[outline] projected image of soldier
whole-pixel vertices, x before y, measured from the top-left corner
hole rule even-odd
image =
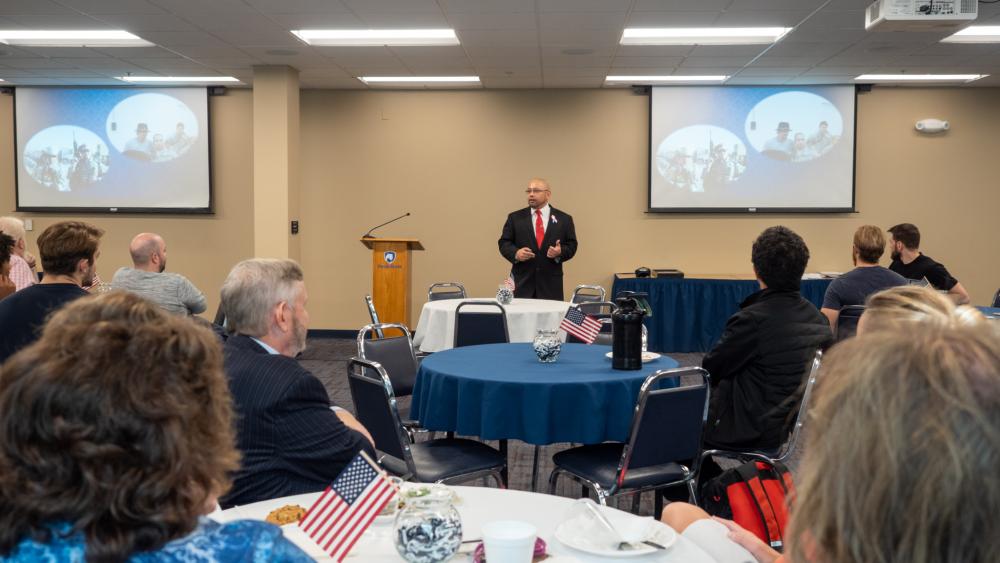
[[[44,149],[39,155],[34,172],[34,176],[37,181],[46,187],[55,188],[64,191],[62,177],[56,164],[55,153],[48,149]]]
[[[711,161],[704,175],[704,189],[715,189],[720,188],[729,183],[732,178],[734,173],[732,165],[727,155],[726,149],[722,144],[717,144],[713,147]]]
[[[794,150],[793,140],[789,138],[791,129],[788,122],[783,121],[778,124],[775,137],[771,138],[766,141],[762,152],[764,155],[777,160],[790,160]]]
[[[676,188],[684,190],[691,190],[693,183],[693,176],[687,165],[688,156],[685,149],[681,148],[675,150],[670,160],[664,175],[665,180],[671,185]]]
[[[794,135],[793,146],[793,152],[791,160],[794,162],[802,162],[811,160],[817,157],[818,155],[813,148],[808,145],[805,135],[802,133],[797,133]]]
[[[193,138],[186,134],[185,125],[179,121],[176,126],[174,134],[166,140],[166,145],[174,151],[175,156],[182,154],[188,149],[193,142]]]
[[[153,134],[153,147],[152,160],[155,162],[161,162],[171,160],[176,158],[177,154],[174,148],[168,145],[162,134]]]
[[[70,190],[76,190],[96,182],[99,178],[99,171],[87,145],[80,145],[76,151],[76,160],[70,169],[68,181]]]
[[[128,141],[125,145],[123,153],[124,155],[134,159],[148,161],[152,160],[154,153],[152,140],[149,137],[149,129],[147,123],[139,122],[136,128],[136,136]]]
[[[833,135],[829,132],[828,121],[821,121],[816,132],[808,138],[808,143],[818,156],[828,151],[836,141],[837,137]]]

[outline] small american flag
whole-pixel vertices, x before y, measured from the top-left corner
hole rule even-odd
[[[394,486],[384,473],[377,468],[365,452],[361,452],[343,470],[306,513],[298,525],[321,549],[337,562],[342,561],[360,537],[393,496]]]
[[[515,288],[515,283],[511,275],[508,275],[506,279],[505,279],[503,283],[504,287],[511,290],[512,292]]]
[[[584,314],[578,307],[570,307],[560,324],[559,328],[576,337],[588,344],[593,343],[600,331],[601,327],[601,323],[594,318]]]

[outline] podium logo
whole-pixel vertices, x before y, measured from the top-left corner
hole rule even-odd
[[[395,260],[397,255],[395,251],[388,251],[384,252],[384,261],[388,264],[392,264]]]

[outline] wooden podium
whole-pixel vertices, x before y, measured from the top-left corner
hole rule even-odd
[[[410,328],[411,275],[411,251],[424,249],[417,239],[391,238],[362,238],[360,242],[372,251],[372,297],[380,323],[400,323]]]

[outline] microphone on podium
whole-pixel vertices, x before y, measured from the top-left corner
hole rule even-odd
[[[397,221],[405,217],[410,216],[410,212],[408,212],[402,215],[384,223],[375,226],[368,230],[361,238],[376,238],[371,233],[379,228]]]

